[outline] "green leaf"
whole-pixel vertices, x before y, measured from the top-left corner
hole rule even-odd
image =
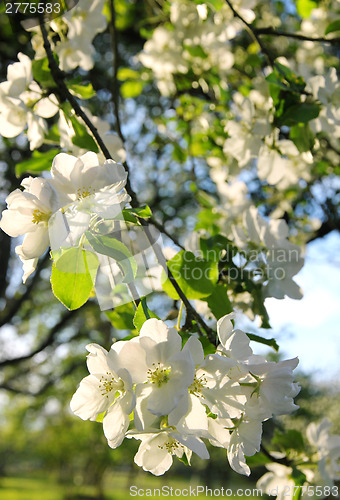
[[[206,337],[199,337],[198,339],[201,343],[203,348],[204,354],[204,356],[206,356],[210,354],[214,354],[216,351],[216,346],[209,341]]]
[[[277,353],[279,350],[279,346],[274,338],[268,339],[265,338],[261,336],[259,336],[255,334],[250,333],[246,333],[246,334],[250,340],[266,345],[272,347]]]
[[[272,444],[276,446],[285,451],[291,450],[291,449],[299,451],[304,451],[305,446],[303,437],[300,431],[292,429],[282,432],[276,429],[272,440]]]
[[[57,85],[54,80],[52,76],[50,71],[47,57],[43,58],[34,60],[32,62],[32,67],[33,77],[38,83],[44,87],[48,88],[52,88],[57,87]]]
[[[47,134],[45,135],[44,142],[47,144],[51,143],[58,144],[59,146],[60,140],[60,135],[59,131],[58,124],[55,123],[50,129],[49,127]]]
[[[209,296],[213,292],[214,286],[218,278],[218,272],[217,263],[206,261],[195,256],[192,252],[180,251],[168,262],[168,266],[176,281],[188,299],[198,299]],[[165,292],[173,299],[178,299],[179,297],[169,278],[166,278],[162,285]]]
[[[106,315],[110,321],[113,326],[117,329],[125,330],[134,330],[134,325],[133,320],[135,313],[135,309],[131,301],[130,303],[125,304],[115,307],[113,311],[106,311]]]
[[[204,50],[200,45],[190,45],[184,44],[184,49],[193,57],[197,57],[201,59],[206,59],[207,57],[207,55]]]
[[[98,258],[93,252],[87,251],[78,247],[65,250],[62,254],[53,264],[52,269],[51,280],[52,290],[55,296],[70,310],[74,310],[79,308],[86,302],[90,295],[93,288],[99,263]]]
[[[129,212],[133,214],[135,214],[139,217],[144,218],[149,218],[152,216],[152,212],[149,206],[148,205],[144,205],[144,206],[136,208],[129,209],[125,209],[125,212]]]
[[[15,169],[15,173],[17,178],[26,173],[38,174],[44,171],[49,171],[51,167],[54,157],[61,151],[57,149],[53,149],[42,153],[38,151],[34,151],[31,158],[22,162],[17,163]]]
[[[232,306],[228,297],[227,290],[226,286],[219,284],[217,284],[214,289],[213,293],[209,296],[203,299],[203,300],[207,302],[210,309],[217,320],[229,313],[233,310]]]
[[[105,235],[96,235],[88,231],[85,234],[89,243],[95,251],[103,255],[107,255],[115,260],[120,268],[124,276],[123,283],[130,283],[135,278],[137,270],[137,264],[133,256],[127,247],[121,242],[115,238]]]
[[[264,453],[260,452],[259,452],[254,455],[250,457],[247,457],[247,464],[251,469],[254,467],[258,466],[262,466],[269,463],[273,463],[272,462]]]
[[[89,83],[86,85],[82,85],[75,83],[71,83],[71,85],[68,81],[68,87],[71,93],[77,97],[83,99],[89,99],[95,95],[96,94],[91,83]]]
[[[92,151],[96,153],[99,151],[98,146],[92,135],[88,132],[87,127],[79,122],[76,116],[69,115],[66,117],[70,120],[75,133],[75,135],[72,139],[72,143],[79,147],[83,149],[87,149],[88,151]]]
[[[147,306],[146,299],[142,298],[138,306],[134,317],[133,322],[138,332],[140,331],[142,326],[147,319],[154,318],[159,319],[159,317],[151,311],[149,310]]]
[[[280,118],[280,124],[282,125],[284,124],[289,126],[294,125],[300,123],[306,123],[315,118],[319,115],[321,109],[319,105],[315,103],[301,103],[296,105],[289,107]]]
[[[119,68],[117,76],[118,80],[122,81],[129,80],[136,80],[140,78],[140,73],[130,68]]]
[[[307,18],[311,16],[310,15],[313,9],[317,7],[317,3],[312,0],[297,0],[296,3],[297,11],[299,15],[303,18]]]
[[[333,32],[338,31],[340,31],[340,19],[339,19],[332,22],[326,27],[325,34],[326,35]]]
[[[135,81],[125,81],[121,86],[121,94],[123,98],[134,98],[139,96],[143,90],[144,84],[142,81],[138,80],[133,80]]]
[[[313,148],[315,140],[314,134],[312,132],[308,124],[307,123],[303,124],[300,123],[291,127],[289,132],[290,138],[294,143],[300,152],[304,152],[309,151]]]

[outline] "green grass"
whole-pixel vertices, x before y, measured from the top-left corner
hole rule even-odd
[[[49,477],[41,478],[27,477],[6,477],[0,478],[0,500],[64,500],[68,497],[72,499],[72,495],[78,494],[87,495],[87,498],[95,498],[95,488],[88,486],[61,485]],[[129,495],[129,477],[124,474],[118,474],[113,477],[109,477],[105,489],[105,496],[106,500],[126,500],[130,498],[165,498],[160,496],[150,497],[147,493],[147,489],[161,488],[165,485],[174,489],[180,489],[189,488],[190,484],[184,479],[172,479],[168,481],[162,477],[151,477],[143,474],[135,476],[132,480],[132,484],[136,485],[140,489],[144,489],[144,496],[141,496],[141,492],[134,497]],[[238,496],[230,497],[239,500],[253,500],[251,496],[244,497]],[[203,495],[199,495],[194,497],[202,499],[213,497]],[[176,496],[173,493],[172,498],[183,499],[189,496]]]

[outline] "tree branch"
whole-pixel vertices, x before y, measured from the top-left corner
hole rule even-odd
[[[25,395],[35,397],[39,396],[45,392],[49,387],[53,386],[59,382],[59,381],[63,380],[65,376],[69,375],[75,370],[84,365],[83,360],[79,361],[76,361],[66,368],[62,373],[57,376],[46,381],[37,391],[33,392],[26,390],[19,389],[15,387],[8,384],[7,382],[0,384],[0,390],[5,390],[13,393],[19,395]]]
[[[0,361],[0,369],[11,365],[15,365],[22,362],[30,359],[50,345],[51,345],[57,333],[76,315],[79,309],[74,311],[67,311],[58,322],[50,330],[46,338],[41,342],[39,346],[29,353],[29,354],[10,359],[5,359],[7,360]]]
[[[313,37],[296,33],[286,32],[280,30],[276,30],[270,27],[260,28],[256,28],[252,27],[253,32],[260,36],[262,35],[266,35],[291,38],[303,41],[309,41],[321,43],[328,43],[334,45],[340,45],[340,37],[329,38],[321,37]]]
[[[266,48],[263,44],[255,29],[235,10],[233,6],[229,0],[226,0],[226,2],[232,11],[235,18],[238,18],[246,27],[248,32],[253,39],[259,46],[263,55],[264,55],[267,60],[269,66],[274,67],[275,63],[273,58]]]
[[[8,311],[4,310],[4,316],[0,318],[0,328],[11,321],[14,316],[19,310],[22,304],[28,299],[31,292],[39,278],[41,270],[43,269],[46,263],[49,259],[49,254],[47,253],[40,261],[38,265],[34,275],[30,283],[26,288],[25,292],[16,300],[12,303]]]
[[[69,91],[64,80],[65,74],[61,71],[54,58],[53,54],[44,23],[43,17],[40,16],[39,21],[44,43],[44,48],[47,55],[52,76],[56,83],[58,84],[61,96],[70,103],[77,115],[82,118],[91,131],[104,155],[107,159],[111,158],[110,154],[102,140],[96,128],[80,107],[77,101]],[[187,310],[190,310],[192,315],[195,319],[205,330],[210,341],[216,344],[216,337],[213,331],[203,320],[190,303],[173,276],[169,269],[167,268],[166,261],[160,249],[154,244],[154,240],[149,230],[149,223],[144,219],[139,218],[142,225],[159,262],[168,275],[170,280],[179,296],[182,300]],[[115,61],[116,68],[115,72],[117,72],[118,50],[116,31],[114,25],[114,49],[116,52],[116,57]],[[136,205],[139,206],[138,199],[127,183],[127,191]],[[117,125],[120,125],[119,118],[118,97],[115,93],[114,100],[118,120]],[[111,6],[113,9],[113,21],[115,18],[114,5],[112,0]],[[122,141],[124,137],[120,130]],[[124,167],[128,170],[127,163]],[[117,88],[117,81],[115,88]]]

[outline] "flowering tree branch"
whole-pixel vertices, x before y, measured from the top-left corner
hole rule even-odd
[[[92,122],[82,110],[77,101],[69,91],[64,80],[64,74],[60,69],[55,61],[44,23],[43,18],[39,18],[41,32],[43,37],[45,50],[47,55],[52,76],[60,88],[61,96],[70,103],[77,115],[82,118],[91,131],[104,155],[108,159],[112,158],[102,139],[99,134],[97,129]],[[185,305],[186,309],[191,311],[191,315],[196,319],[197,323],[203,327],[210,341],[216,343],[216,338],[212,330],[192,306],[175,279],[171,272],[167,267],[164,257],[161,251],[156,254],[159,263],[168,274],[170,280],[176,291]],[[139,206],[137,198],[130,185],[127,182],[126,189],[134,202],[134,206]],[[153,239],[147,229],[149,223],[140,217],[139,219],[150,242],[153,243]],[[115,104],[116,114],[119,116],[118,102],[115,96]],[[115,36],[115,46],[117,43],[117,39]],[[124,168],[128,171],[126,163]],[[158,245],[152,245],[154,249]],[[132,290],[133,297],[135,295]],[[118,120],[117,124],[121,123]]]

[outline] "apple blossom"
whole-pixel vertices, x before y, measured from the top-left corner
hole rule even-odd
[[[187,436],[182,434],[178,434],[175,430],[166,427],[160,430],[156,429],[151,429],[143,433],[129,431],[127,437],[141,440],[140,446],[134,460],[137,465],[157,476],[164,474],[172,465],[174,455],[180,458],[185,454],[189,463],[193,451],[202,459],[209,459],[209,454],[205,445],[201,439],[195,436]]]
[[[44,97],[42,90],[37,83],[33,80],[32,67],[32,62],[29,57],[19,52],[18,57],[19,61],[8,66],[7,73],[7,81],[0,83],[0,134],[6,137],[15,137],[21,133],[27,127],[27,136],[30,143],[31,150],[38,148],[43,143],[45,133],[47,130],[45,119],[53,116],[59,111],[58,102],[54,94]]]
[[[307,438],[311,445],[317,448],[318,468],[322,480],[328,485],[333,485],[335,481],[340,481],[340,467],[339,463],[340,459],[340,435],[329,434],[332,424],[328,418],[324,418],[319,424],[313,423],[309,424],[306,430]]]
[[[23,190],[17,189],[10,194],[6,199],[7,205],[7,209],[3,211],[0,223],[0,228],[12,237],[16,237],[25,235],[22,245],[16,247],[16,252],[24,263],[24,281],[33,271],[37,263],[37,258],[43,254],[49,245],[48,222],[53,213],[60,207],[60,202],[57,193],[51,184],[45,179],[38,177],[37,178],[29,177],[22,181]]]
[[[174,328],[168,328],[166,324],[159,320],[152,318],[143,323],[139,337],[133,342],[127,342],[120,345],[120,358],[124,359],[125,365],[131,374],[133,382],[136,383],[136,394],[140,386],[150,391],[147,400],[147,410],[157,416],[167,415],[175,408],[194,380],[194,365],[189,351],[181,350],[182,343],[181,338]]]
[[[129,425],[129,416],[133,409],[135,401],[132,386],[131,378],[128,372],[120,363],[119,357],[113,348],[108,352],[103,348],[95,344],[90,344],[86,347],[89,352],[87,359],[87,363],[90,374],[82,380],[78,389],[72,398],[70,405],[72,412],[84,420],[96,420],[99,414],[105,412],[103,419],[103,429],[109,445],[113,448],[119,446],[125,437],[125,433]]]

